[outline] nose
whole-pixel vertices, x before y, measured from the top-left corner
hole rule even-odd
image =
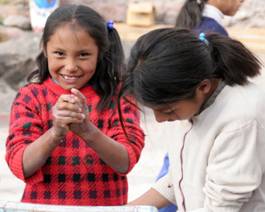
[[[78,69],[78,64],[72,59],[68,59],[70,60],[66,61],[65,68],[67,71],[72,72],[76,72]]]
[[[162,122],[168,121],[168,117],[158,112],[154,111],[153,110],[155,118],[157,122],[161,123]]]

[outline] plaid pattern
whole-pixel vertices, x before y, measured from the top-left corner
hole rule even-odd
[[[126,174],[119,174],[113,170],[100,159],[93,149],[87,146],[85,142],[70,131],[66,136],[63,142],[57,146],[48,159],[45,165],[32,176],[28,178],[24,178],[22,166],[22,157],[24,149],[52,126],[52,119],[51,110],[60,95],[70,92],[63,89],[52,81],[51,79],[47,79],[43,84],[29,84],[20,90],[13,104],[10,120],[10,130],[6,145],[6,160],[12,172],[19,178],[26,182],[26,185],[22,199],[23,202],[50,204],[77,205],[121,205],[126,204],[127,200],[128,187]],[[128,141],[122,130],[119,120],[117,108],[115,103],[111,104],[110,108],[100,113],[96,111],[96,107],[99,101],[99,97],[95,92],[92,87],[86,87],[80,90],[87,98],[90,110],[90,115],[91,121],[107,135],[116,141],[123,144],[128,152],[130,164],[128,172],[131,170],[138,160],[142,149],[144,145],[144,135],[139,125],[139,114],[136,109],[126,102],[122,102],[122,106],[123,116],[130,141]]]

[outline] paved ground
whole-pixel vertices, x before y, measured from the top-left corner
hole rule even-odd
[[[142,125],[146,133],[146,144],[139,162],[129,175],[129,183],[130,187],[129,196],[130,200],[135,198],[149,188],[154,181],[160,167],[162,163],[162,159],[165,152],[165,149],[162,142],[166,139],[170,139],[174,140],[174,123],[159,124],[155,122],[149,110],[146,110],[146,112],[142,119]],[[1,137],[0,147],[0,200],[11,201],[19,201],[23,190],[23,183],[15,178],[10,172],[4,160],[5,144],[8,128],[7,129],[8,119],[9,103],[7,104],[0,103],[0,139]],[[265,29],[257,30],[259,29],[238,29],[234,28],[229,30],[231,35],[232,36],[239,39],[243,42],[261,58],[265,64]],[[143,34],[146,30],[150,30],[151,28],[147,29],[139,28],[130,28],[124,25],[118,25],[117,28],[121,32],[122,38],[128,41],[133,42],[139,35]],[[262,75],[253,80],[265,89],[265,69]],[[0,96],[1,100],[5,98],[9,100],[13,99],[14,93],[10,93],[11,96]],[[160,25],[155,27],[161,27]]]

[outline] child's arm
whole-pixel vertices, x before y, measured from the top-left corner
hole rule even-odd
[[[166,206],[170,204],[171,202],[169,201],[157,191],[155,189],[151,188],[145,193],[136,199],[128,203],[128,205],[146,205],[153,206],[157,208],[161,208]]]
[[[115,170],[118,172],[123,173],[128,170],[129,164],[128,153],[123,145],[115,141],[106,135],[101,131],[90,121],[88,112],[87,108],[86,97],[80,92],[76,89],[71,89],[72,93],[80,99],[79,104],[83,105],[83,111],[87,118],[80,124],[71,124],[70,129],[76,134],[83,138],[90,147],[96,151],[100,158],[104,161]]]
[[[86,124],[91,128],[87,131],[95,131],[91,133],[83,133],[81,136],[87,143],[91,148],[95,150],[101,159],[115,170],[120,173],[124,173],[127,172],[129,165],[128,153],[123,145],[115,141],[111,138],[106,135],[97,128],[91,123],[92,122]]]
[[[144,137],[142,131],[140,132],[136,128],[134,129],[135,137],[135,144],[131,144],[126,137],[122,129],[115,130],[117,136],[117,140],[105,134],[94,125],[89,119],[89,114],[82,124],[78,124],[70,125],[70,129],[76,134],[83,138],[91,148],[95,150],[101,159],[107,164],[115,170],[120,173],[127,173],[132,167],[138,159],[141,151],[143,147],[143,143]],[[79,97],[84,107],[87,105],[86,100],[82,93],[75,89],[72,89],[72,93],[78,97]],[[87,109],[83,110],[88,114]],[[126,140],[126,144],[121,140]],[[134,145],[136,147],[130,147]]]
[[[53,126],[52,128],[45,132],[45,133],[32,143],[28,145],[25,149],[23,156],[23,169],[24,175],[25,177],[29,177],[31,176],[45,164],[47,159],[50,155],[51,153],[60,142],[61,138],[57,136],[56,135],[55,129]]]
[[[25,177],[29,177],[33,174],[44,165],[47,159],[56,146],[58,145],[69,130],[69,123],[80,123],[84,118],[83,114],[82,114],[78,104],[75,104],[76,101],[74,95],[61,95],[53,108],[52,112],[53,118],[53,126],[46,132],[26,148],[23,155],[23,169]]]
[[[39,111],[47,107],[41,105],[38,99],[36,99],[32,88],[24,87],[18,93],[11,110],[9,134],[6,145],[6,160],[12,172],[19,178],[26,181],[36,181],[41,180],[42,176],[40,172],[36,172],[43,166],[53,150],[60,142],[62,137],[69,130],[67,125],[69,122],[80,121],[80,116],[76,121],[76,113],[71,112],[70,118],[66,116],[70,109],[66,110],[65,108],[70,107],[71,110],[74,110],[72,106],[77,107],[76,105],[66,104],[68,96],[64,97],[62,96],[53,109],[53,114],[52,127],[47,131],[48,123],[42,123]],[[34,178],[28,178],[34,174]],[[49,111],[44,111],[44,113],[49,113]]]

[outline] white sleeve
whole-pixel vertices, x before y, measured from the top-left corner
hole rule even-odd
[[[176,201],[174,191],[173,183],[171,183],[170,177],[170,173],[166,173],[168,174],[166,175],[161,178],[156,182],[155,183],[152,187],[154,189],[160,193],[163,196],[167,199],[174,204],[176,204]]]
[[[190,211],[191,212],[239,212],[244,203],[248,202],[254,190],[258,188],[261,183],[263,170],[262,165],[262,158],[261,153],[264,148],[262,140],[264,139],[264,129],[260,127],[256,121],[250,121],[244,125],[237,123],[231,123],[229,127],[232,130],[225,130],[217,137],[210,153],[207,170],[206,182],[204,188],[205,197],[204,208]]]

